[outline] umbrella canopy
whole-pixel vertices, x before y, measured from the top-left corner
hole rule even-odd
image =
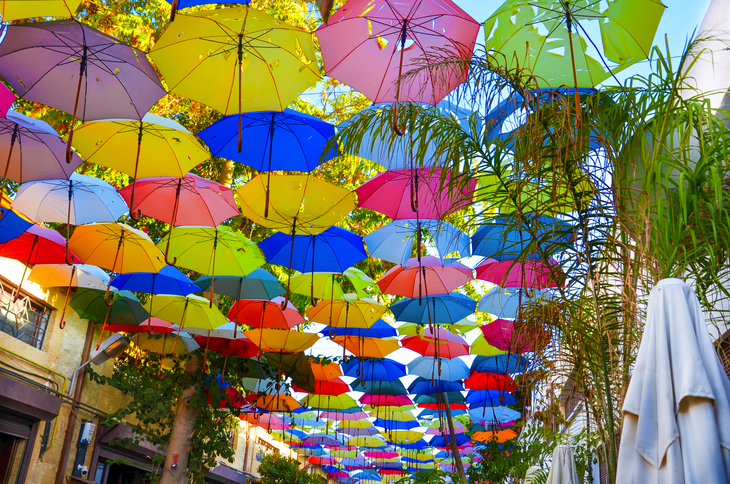
[[[516,385],[513,379],[508,375],[489,373],[472,372],[468,378],[463,381],[466,388],[476,390],[496,390],[502,392],[512,392],[516,390]]]
[[[42,17],[73,17],[76,10],[81,2],[81,0],[47,0],[40,2],[19,2],[12,0],[3,0],[0,4],[0,12],[3,22],[10,22],[14,20]]]
[[[375,436],[371,437],[360,437],[349,439],[346,443],[348,447],[363,448],[384,448],[388,446],[387,442],[380,436]]]
[[[148,317],[147,319],[138,324],[107,324],[105,328],[111,332],[136,333],[146,333],[150,335],[157,333],[162,334],[169,334],[177,331],[179,328],[171,323],[158,318]]]
[[[4,85],[0,88],[0,117],[6,117],[8,111],[11,106],[17,99],[14,93]]]
[[[143,333],[139,333],[134,339],[134,344],[142,350],[166,355],[177,355],[190,353],[199,349],[199,345],[188,335],[184,333],[168,334],[152,333],[154,334]]]
[[[472,254],[499,260],[524,259],[537,260],[541,257],[536,253],[539,246],[543,251],[549,250],[549,246],[568,242],[572,236],[574,230],[570,224],[545,216],[531,217],[521,220],[514,216],[499,216],[482,225],[471,238]]]
[[[101,322],[106,322],[116,325],[138,325],[149,318],[149,315],[137,298],[130,291],[120,291],[112,289],[106,299],[113,301],[110,307],[105,300],[105,289],[82,288],[78,289],[69,304],[81,318]]]
[[[11,207],[36,222],[54,222],[75,225],[99,222],[115,222],[128,211],[127,205],[115,189],[107,183],[95,177],[88,176],[71,173],[69,179],[62,179],[28,182],[21,185]]]
[[[269,228],[292,234],[316,234],[324,231],[339,221],[355,208],[354,193],[350,191],[308,175],[278,175],[271,175],[270,190],[277,195],[271,199],[268,215],[266,201],[267,183],[264,176],[258,175],[237,190],[242,213],[254,222]]]
[[[398,265],[389,270],[377,283],[383,293],[413,298],[419,297],[423,294],[432,295],[448,294],[459,287],[473,279],[472,269],[456,261],[443,261],[437,257],[427,256],[420,259],[414,258],[408,260],[404,266]]]
[[[383,407],[398,407],[410,405],[413,403],[407,395],[387,395],[365,394],[358,400],[364,405],[369,405]]]
[[[327,411],[337,410],[341,411],[353,408],[358,408],[357,403],[353,398],[346,394],[337,396],[325,395],[308,395],[302,399],[302,404],[310,408],[314,409],[329,410]]]
[[[62,264],[65,260],[65,253],[66,239],[54,230],[42,227],[38,225],[33,225],[24,232],[20,236],[0,245],[0,257],[14,259],[30,265],[43,264]],[[80,263],[81,261],[73,252],[70,255],[73,263]]]
[[[358,379],[353,382],[352,387],[353,391],[361,392],[374,395],[389,395],[393,396],[400,395],[407,395],[408,392],[403,384],[398,378],[391,381],[371,381]],[[394,417],[388,416],[392,419]]]
[[[379,338],[351,336],[334,336],[331,340],[342,346],[359,358],[383,358],[397,350],[401,347],[397,338]]]
[[[125,224],[113,223],[90,224],[77,227],[69,242],[69,249],[78,255],[84,263],[95,265],[116,273],[143,272],[157,273],[165,266],[162,254],[146,234]]]
[[[397,336],[397,331],[389,324],[381,319],[366,329],[360,328],[339,328],[323,329],[320,334],[325,335],[328,333],[334,336],[352,336],[359,337],[380,338],[393,337]]]
[[[292,354],[299,353],[309,348],[317,342],[319,338],[318,334],[266,328],[262,329],[256,328],[243,333],[260,348],[262,352],[270,353],[283,353]]]
[[[210,0],[164,0],[171,5],[171,11],[170,22],[174,21],[176,12],[182,9],[197,6],[209,4]],[[235,1],[228,1],[225,3],[232,3],[244,5],[248,5],[250,2],[250,0],[239,0]]]
[[[518,312],[520,307],[542,297],[547,297],[548,293],[544,290],[535,290],[503,289],[498,287],[494,287],[483,297],[479,301],[476,311],[492,314],[499,318],[517,318]]]
[[[208,337],[200,335],[194,337],[195,341],[202,347],[223,355],[230,356],[235,356],[245,358],[252,358],[258,355],[259,351],[255,344],[248,339],[245,335],[240,334],[235,337],[231,338]]]
[[[393,221],[378,229],[366,235],[364,239],[371,257],[378,258],[406,266],[414,253],[414,242],[418,251],[418,240],[432,242],[440,258],[457,252],[460,258],[470,256],[470,245],[468,236],[449,223],[438,220],[405,219]],[[422,232],[428,232],[425,236]]]
[[[540,327],[523,327],[519,333],[515,332],[514,321],[501,319],[498,319],[488,324],[480,327],[481,331],[488,343],[501,350],[517,353],[534,352],[536,347],[541,347],[549,341],[550,337],[550,333],[545,331]]]
[[[383,316],[388,308],[370,299],[361,299],[352,301],[345,299],[343,300],[327,300],[321,301],[315,306],[309,308],[305,311],[307,316],[310,321],[329,325],[333,327],[354,328],[369,328]]]
[[[21,236],[25,231],[31,227],[33,223],[25,219],[9,208],[0,208],[0,244],[3,244]]]
[[[288,395],[266,395],[259,397],[255,394],[251,394],[244,398],[244,401],[267,412],[290,412],[296,409],[301,408],[301,404],[294,398]]]
[[[680,279],[665,279],[658,282],[650,293],[645,328],[623,406],[623,425],[616,473],[618,482],[726,482],[730,477],[730,455],[727,445],[730,440],[730,383],[709,337],[701,306],[692,288]]]
[[[325,395],[338,396],[347,393],[351,391],[350,386],[339,378],[334,378],[326,381],[315,379],[314,386],[314,391],[307,391],[297,386],[294,387],[294,390],[302,392],[312,393],[320,395]]]
[[[416,375],[428,379],[438,379],[446,381],[456,381],[468,378],[469,374],[469,369],[463,361],[457,358],[453,359],[436,358],[423,356],[415,359],[408,364],[409,374]]]
[[[411,384],[408,390],[410,394],[427,395],[435,395],[441,393],[460,392],[464,390],[461,383],[438,379],[439,378],[432,380],[421,377],[417,377]],[[453,401],[449,399],[449,403],[458,403],[461,399]]]
[[[476,268],[477,279],[488,281],[505,288],[527,288],[540,289],[555,288],[562,284],[562,274],[557,263],[551,260],[550,266],[540,261],[533,261],[529,260],[523,261],[514,260],[502,261],[492,261],[488,260]]]
[[[481,356],[477,356],[472,363],[470,372],[495,373],[506,374],[521,373],[525,371],[528,363],[528,359],[522,355],[510,353],[491,357]]]
[[[29,280],[38,284],[43,287],[83,287],[95,289],[105,289],[109,282],[109,276],[101,269],[96,266],[91,265],[77,264],[70,266],[66,264],[41,264],[33,267],[28,277]]]
[[[228,319],[216,308],[210,308],[208,300],[199,296],[191,295],[186,296],[166,295],[159,295],[146,304],[145,306],[151,315],[178,325],[183,331],[186,327],[207,330],[212,330],[226,323]]]
[[[249,299],[270,300],[285,293],[284,288],[279,280],[269,272],[261,268],[257,268],[246,276],[222,276],[215,279],[214,292],[218,294],[222,294],[237,300],[242,299]],[[195,281],[195,284],[203,290],[207,290],[211,287],[212,279],[210,276],[202,276]]]
[[[449,190],[448,186],[442,186],[441,174],[428,168],[387,171],[377,176],[356,189],[358,197],[358,206],[379,212],[395,220],[412,219],[418,217],[424,219],[440,219],[466,206],[471,203],[472,193],[476,185],[476,180],[471,180],[468,185],[458,190]],[[445,183],[449,182],[449,175]]]
[[[447,295],[430,296],[426,298],[420,304],[418,298],[412,299],[404,299],[394,304],[390,308],[398,321],[402,321],[423,324],[427,324],[431,322],[435,324],[452,324],[472,314],[476,307],[476,302],[467,296],[459,293],[452,293]]]
[[[506,407],[499,406],[495,407],[480,407],[469,411],[469,416],[473,421],[482,422],[506,422],[520,418],[521,413]]]
[[[142,272],[121,274],[112,279],[111,285],[117,289],[148,293],[149,294],[162,294],[186,296],[192,293],[202,291],[199,287],[194,284],[194,282],[173,266],[165,266],[159,272],[155,273]]]
[[[67,179],[83,161],[79,156],[71,151],[70,163],[65,162],[65,153],[68,147],[66,143],[51,126],[44,122],[9,110],[4,118],[0,118],[0,147],[7,147],[7,154],[0,158],[0,173],[3,177],[3,189],[8,179],[23,183],[36,180]]]
[[[472,354],[487,357],[491,357],[505,354],[506,352],[495,347],[489,344],[484,337],[483,334],[479,334],[479,335],[472,343],[470,347],[470,354]]]
[[[466,69],[454,68],[435,74],[435,67],[431,67],[406,81],[400,78],[403,72],[413,70],[425,56],[431,62],[430,56],[443,56],[445,50],[464,59],[470,59],[479,28],[479,24],[451,1],[424,1],[352,0],[332,14],[326,24],[320,27],[316,33],[321,45],[326,74],[347,84],[363,93],[374,102],[406,100],[410,101],[436,103],[466,79]],[[438,78],[440,82],[434,82],[434,77]]]
[[[279,302],[275,301],[249,300],[237,300],[231,307],[227,316],[229,320],[234,320],[239,323],[258,328],[290,329],[300,324],[305,322],[304,318],[294,307],[288,306],[283,310]]]
[[[131,203],[132,191],[136,192],[135,199],[135,204],[132,210],[157,219],[175,227],[184,226],[201,226],[216,227],[228,219],[237,216],[239,212],[234,199],[232,190],[225,186],[189,173],[181,177],[159,177],[139,179],[132,184],[120,190],[120,193],[128,203]]]
[[[361,360],[355,359],[350,360],[342,364],[344,375],[352,377],[359,377],[366,381],[380,380],[391,381],[406,376],[406,369],[404,365],[393,360],[387,359],[365,359]]]
[[[348,268],[368,257],[362,237],[350,231],[337,227],[330,227],[322,233],[311,235],[296,235],[292,236],[279,232],[272,235],[259,243],[260,247],[269,263],[281,265],[302,272],[313,272],[342,273]]]
[[[491,390],[478,390],[480,391],[469,390],[465,401],[472,408],[497,406],[508,405],[517,405],[518,401],[513,394],[509,393]]]

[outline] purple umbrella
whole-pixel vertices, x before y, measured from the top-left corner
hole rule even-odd
[[[133,48],[106,34],[100,32],[75,20],[47,21],[8,26],[6,35],[0,46],[0,74],[21,98],[38,102],[74,115],[69,136],[69,147],[72,141],[74,120],[79,119],[85,121],[114,118],[139,120],[166,92],[144,52]],[[71,162],[70,148],[67,148],[66,161]]]
[[[0,158],[0,168],[3,178],[0,193],[2,193],[8,178],[21,183],[32,181],[54,179],[67,179],[83,161],[75,152],[71,152],[70,164],[64,163],[65,153],[67,146],[66,142],[45,122],[8,110],[6,118],[0,118],[0,157],[7,151],[7,155],[4,161]]]

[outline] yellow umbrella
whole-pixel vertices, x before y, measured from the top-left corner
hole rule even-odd
[[[348,440],[347,446],[361,447],[374,448],[383,447],[389,445],[382,438],[376,437],[359,437]]]
[[[381,432],[381,433],[389,442],[402,444],[415,442],[421,439],[425,434],[421,432],[409,430],[393,430],[395,431]]]
[[[139,348],[143,350],[166,355],[175,353],[177,339],[177,335],[157,333],[150,334],[146,332],[138,333],[132,342]],[[178,349],[177,354],[186,354],[200,348],[193,338],[185,335],[181,335],[181,339],[183,343],[182,347]]]
[[[345,410],[356,407],[358,406],[357,402],[347,394],[343,394],[338,396],[309,394],[301,400],[303,405],[314,409],[327,410]]]
[[[239,153],[242,145],[240,113],[265,110],[283,111],[302,92],[317,82],[320,78],[311,34],[247,6],[204,11],[178,16],[156,43],[150,55],[163,75],[171,91],[210,106],[226,115],[239,113]]]
[[[192,133],[178,123],[170,119],[147,113],[140,121],[115,119],[86,122],[74,131],[73,147],[87,161],[108,167],[132,176],[135,181],[139,178],[166,176],[182,177],[197,165],[208,159],[210,155]],[[133,188],[129,208],[135,207]],[[136,219],[138,214],[129,213]]]
[[[489,357],[504,354],[507,352],[499,349],[489,344],[486,340],[483,335],[480,334],[470,347],[470,354],[477,355],[485,356]]]
[[[320,338],[319,334],[267,328],[262,329],[256,328],[243,333],[256,345],[257,345],[262,352],[269,353],[276,353],[295,354],[303,351],[314,345]]]
[[[401,347],[397,338],[385,338],[363,337],[349,335],[347,336],[336,336],[330,339],[336,343],[342,346],[359,358],[383,358],[397,350]]]
[[[370,328],[387,311],[387,307],[382,305],[371,299],[366,298],[354,300],[346,299],[325,300],[321,301],[315,306],[311,307],[306,310],[306,314],[310,321],[329,325],[333,327],[354,328]]]
[[[301,273],[296,275],[292,276],[290,284],[290,292],[310,296],[316,299],[338,299],[343,297],[344,293],[342,288],[335,278],[335,274],[319,273]]]
[[[278,395],[264,395],[256,399],[252,403],[252,405],[260,408],[268,412],[290,412],[303,406],[294,398],[288,395]]]
[[[13,0],[2,0],[0,3],[0,11],[2,14],[2,22],[9,22],[20,19],[25,19],[43,17],[74,17],[75,12],[82,0],[27,0],[23,1]]]
[[[94,265],[118,273],[141,272],[157,272],[165,266],[163,255],[146,234],[125,224],[119,223],[97,223],[78,226],[75,230],[69,242],[69,250],[75,254],[86,264]]]
[[[339,425],[341,428],[352,429],[361,429],[373,427],[372,423],[366,420],[342,420]]]

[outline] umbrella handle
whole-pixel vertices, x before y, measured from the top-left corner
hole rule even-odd
[[[175,17],[177,9],[178,0],[172,0],[171,9],[171,13],[170,17],[169,22],[173,22],[175,19]]]
[[[134,221],[136,221],[140,220],[142,214],[140,209],[136,209],[138,210],[130,210],[129,215]]]
[[[66,264],[72,266],[74,263],[73,259],[70,258],[69,245],[68,237],[65,246],[65,260]]]
[[[64,329],[66,325],[66,321],[64,321],[66,311],[69,297],[71,288],[70,284],[69,286],[66,294],[64,305],[59,324],[60,329]],[[73,279],[73,274],[72,277]]]
[[[397,122],[399,101],[400,87],[402,75],[403,58],[405,47],[405,43],[407,39],[407,21],[404,21],[401,32],[401,44],[398,77],[396,84],[396,92],[392,124],[393,131],[399,136],[403,136],[405,133],[405,125],[399,126]]]

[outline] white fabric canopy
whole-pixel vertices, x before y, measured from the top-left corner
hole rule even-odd
[[[725,484],[730,482],[730,381],[724,371],[709,337],[699,303],[692,289],[681,279],[666,279],[659,282],[650,293],[646,324],[633,373],[623,406],[624,420],[618,462],[616,483],[624,484],[680,484]]]
[[[571,447],[564,445],[560,445],[555,448],[551,467],[545,484],[579,484],[579,482],[576,470],[574,458]]]

